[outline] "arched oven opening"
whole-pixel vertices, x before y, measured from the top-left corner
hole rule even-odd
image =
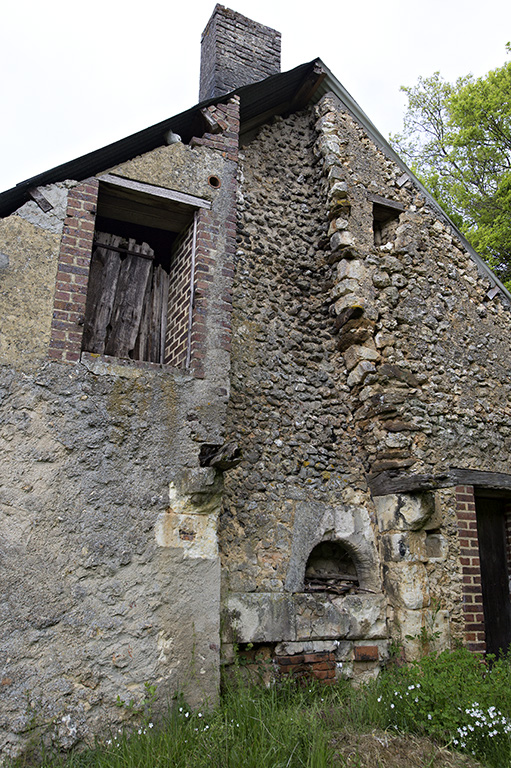
[[[337,542],[324,541],[315,546],[308,559],[305,570],[304,587],[304,592],[328,592],[341,595],[357,591],[359,587],[359,582],[356,566],[351,555],[343,545]]]

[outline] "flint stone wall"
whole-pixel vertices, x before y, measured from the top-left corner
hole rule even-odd
[[[437,473],[451,466],[509,472],[510,433],[508,404],[511,387],[508,376],[511,315],[505,299],[488,295],[490,286],[450,226],[388,156],[377,147],[333,96],[324,97],[317,108],[268,125],[244,148],[241,163],[237,265],[234,295],[232,390],[228,413],[228,430],[242,445],[245,461],[227,478],[220,534],[225,601],[232,631],[243,637],[259,638],[253,606],[258,594],[284,597],[301,592],[304,560],[319,540],[347,541],[347,530],[355,530],[366,546],[364,557],[388,603],[388,635],[403,644],[409,658],[421,651],[419,635],[435,638],[440,648],[463,636],[461,574],[452,488],[438,492],[429,499],[407,499],[406,504],[426,507],[401,524],[382,524],[381,501],[371,499],[367,480],[382,470],[393,469]],[[375,243],[373,204],[382,198],[396,204],[397,216],[382,232],[383,242]],[[388,507],[402,505],[403,499],[387,498]],[[342,648],[346,658],[354,659],[353,648]],[[338,638],[347,636],[339,619]],[[324,608],[333,599],[324,595]]]

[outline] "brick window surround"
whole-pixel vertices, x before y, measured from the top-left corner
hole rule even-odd
[[[236,186],[239,126],[239,98],[235,97],[227,103],[208,108],[222,131],[191,140],[191,146],[203,145],[218,151],[230,162],[227,177],[223,182],[223,191],[228,197],[228,216],[222,220],[212,210],[200,209],[196,211],[196,240],[193,307],[189,351],[183,350],[183,332],[174,339],[181,345],[177,351],[169,350],[165,360],[168,364],[180,367],[187,366],[199,378],[204,378],[204,364],[208,334],[208,315],[214,313],[220,328],[217,342],[221,348],[230,352],[232,299],[231,291],[236,243]],[[61,241],[48,355],[51,359],[73,364],[80,360],[89,271],[92,252],[100,181],[96,178],[89,178],[69,189],[67,213]],[[211,299],[212,285],[218,271],[224,287],[220,298]],[[217,256],[212,254],[219,232],[225,234],[223,252]],[[160,364],[141,361],[129,361],[135,365],[161,368]],[[190,291],[185,298],[190,305]],[[187,293],[184,285],[182,295]]]

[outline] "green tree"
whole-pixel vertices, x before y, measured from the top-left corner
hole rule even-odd
[[[410,165],[412,169],[499,277],[509,285],[511,281],[511,61],[503,66],[478,79],[470,75],[459,79],[453,84],[446,82],[438,72],[427,78],[420,78],[416,86],[402,88],[409,100],[402,133],[390,138],[393,147]],[[511,52],[509,42],[506,49]]]

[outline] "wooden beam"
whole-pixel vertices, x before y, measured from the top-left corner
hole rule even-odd
[[[154,252],[145,253],[138,251],[134,251],[109,244],[105,244],[98,240],[94,240],[93,246],[99,246],[107,250],[130,255],[135,255],[138,257],[145,258],[150,260],[154,260]]]
[[[326,73],[318,63],[315,63],[313,70],[306,78],[293,98],[289,108],[289,112],[294,112],[304,108],[309,103],[315,92],[319,87],[326,76]]]
[[[436,474],[428,474],[406,475],[400,474],[398,470],[388,470],[369,477],[369,486],[373,496],[379,496],[392,494],[422,492],[444,487],[452,487],[460,485],[470,485],[478,489],[511,490],[511,474],[465,469],[451,468],[444,473]]]
[[[39,188],[33,188],[29,190],[29,195],[31,198],[39,207],[43,212],[47,212],[54,207],[41,192]]]
[[[393,200],[385,198],[376,194],[370,193],[367,195],[367,199],[372,202],[380,205],[400,211],[404,211],[406,207],[405,205],[398,201]]]
[[[194,208],[200,208],[211,209],[211,202],[201,198],[185,193],[131,180],[111,174],[105,174],[98,177],[100,181],[116,186],[136,191],[146,195],[150,195],[163,198],[190,206]]]

